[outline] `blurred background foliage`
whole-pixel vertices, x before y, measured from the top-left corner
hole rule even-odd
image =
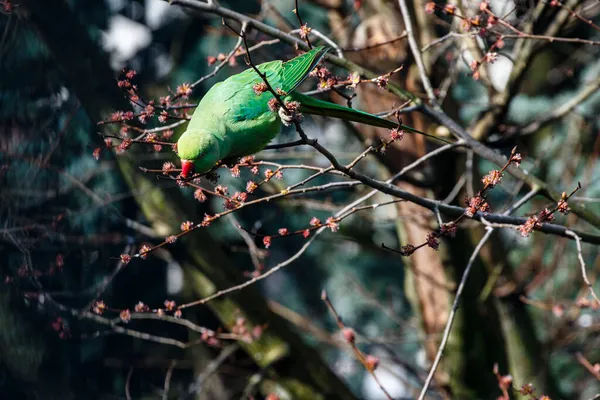
[[[232,328],[241,303],[253,303],[242,315],[274,333],[263,346],[294,340],[283,331],[297,332],[303,340],[272,365],[261,365],[253,349],[224,342],[220,348],[202,343],[187,350],[116,334],[108,327],[67,311],[87,308],[124,253],[135,253],[143,243],[157,243],[185,220],[196,221],[223,208],[220,201],[194,202],[192,190],[135,171],[137,166],[155,168],[175,158],[173,152],[140,145],[134,155],[120,156],[103,149],[97,161],[92,152],[103,145],[97,118],[121,107],[112,103],[91,111],[72,88],[77,84],[117,85],[97,74],[73,76],[52,51],[52,40],[35,20],[42,7],[37,1],[14,2],[12,10],[0,14],[0,253],[3,283],[0,290],[0,397],[10,399],[127,398],[146,399],[163,397],[166,377],[171,369],[169,398],[261,398],[275,392],[282,398],[313,398],[289,383],[291,378],[326,394],[326,390],[295,367],[320,356],[357,398],[379,399],[385,397],[337,335],[337,326],[319,296],[324,288],[346,324],[357,330],[362,351],[381,357],[379,376],[394,398],[413,398],[421,386],[432,356],[427,343],[436,348],[441,328],[420,314],[429,306],[413,274],[422,267],[423,259],[408,260],[380,247],[381,242],[393,247],[420,241],[405,232],[416,216],[393,206],[362,212],[343,222],[338,233],[324,233],[298,261],[250,289],[239,292],[231,303],[185,310],[184,317],[213,330]],[[502,373],[513,373],[515,386],[534,381],[539,391],[559,398],[588,399],[600,390],[599,382],[575,360],[579,351],[592,361],[599,361],[598,311],[572,307],[576,299],[585,295],[574,242],[535,233],[526,240],[513,230],[503,230],[484,253],[470,282],[459,320],[431,398],[496,398],[500,393],[491,365],[499,362]],[[202,18],[162,1],[94,0],[52,1],[66,4],[71,12],[47,16],[58,24],[82,26],[92,42],[63,36],[63,46],[98,54],[117,76],[124,67],[138,71],[135,81],[145,98],[156,98],[213,71],[206,58],[229,52],[237,39],[213,16]],[[254,270],[246,242],[235,227],[237,223],[258,234],[303,229],[313,216],[324,220],[367,189],[320,192],[242,209],[233,220],[225,218],[146,259],[123,268],[100,297],[113,310],[112,317],[141,301],[156,309],[168,298],[180,303],[208,295],[206,279],[222,290]],[[516,144],[525,157],[523,168],[548,182],[556,190],[570,192],[579,180],[584,188],[577,196],[591,211],[600,212],[599,119],[600,93],[596,93],[564,118],[520,139],[498,127],[483,141],[505,153]],[[559,43],[544,46],[533,60],[503,123],[507,126],[524,125],[565,103],[600,75],[599,46]],[[362,1],[300,1],[304,20],[345,47],[359,47],[388,40],[403,31],[396,2],[380,0]],[[449,41],[430,56],[436,86],[448,76],[453,77],[445,105],[464,126],[473,126],[488,106],[486,89],[471,77],[459,41]],[[455,285],[482,231],[468,224],[438,252],[423,248],[442,268],[445,296],[437,300],[449,307]],[[374,133],[329,119],[308,118],[304,130],[343,160],[351,160]],[[404,183],[443,199],[463,175],[466,152],[443,156]],[[403,42],[347,56],[381,74],[405,63],[399,82],[415,91],[413,62]],[[287,31],[297,27],[292,0],[222,1],[218,3]],[[266,270],[293,255],[305,241],[301,236],[275,240],[267,252],[255,237]],[[370,160],[360,167],[373,176],[387,178],[414,155],[411,149],[399,148],[384,160]],[[259,158],[290,164],[329,165],[305,147],[260,153]],[[195,337],[180,326],[154,321],[132,321],[131,328],[186,342]],[[509,177],[488,198],[499,209],[528,192],[520,183]],[[511,41],[490,68],[493,84],[501,88],[509,78]],[[256,50],[256,62],[294,57],[293,47],[279,43]],[[378,103],[378,88],[359,89],[354,105],[359,108],[381,111],[392,108]],[[246,68],[240,55],[215,78],[206,80],[191,98],[195,101],[217,81]],[[600,34],[585,24],[573,22],[562,34],[599,41]],[[283,183],[274,181],[260,190],[274,193],[307,176],[306,172],[288,170]],[[584,245],[583,256],[593,279],[600,265],[597,246]],[[249,173],[234,179],[225,170],[220,179],[233,192],[244,189]],[[474,157],[473,187],[494,165]],[[530,7],[528,2],[491,2],[499,11],[517,7],[519,19]],[[166,222],[147,211],[149,198],[161,205],[156,210],[180,219]],[[538,197],[520,210],[520,215],[534,213],[550,204]],[[571,214],[559,222],[592,230]],[[406,119],[429,130],[436,127],[411,114]],[[445,320],[449,309],[432,307],[435,319]],[[94,71],[98,59],[82,57],[77,60]],[[284,129],[277,142],[293,141],[295,133]],[[440,37],[447,27],[441,22],[429,30]],[[252,43],[271,38],[259,32],[252,32]],[[598,22],[598,5],[589,4],[590,14]],[[425,5],[415,0],[413,6],[417,16]],[[60,308],[43,296],[44,292],[66,307]],[[337,391],[322,398],[347,398]],[[468,188],[453,200],[460,206]],[[194,279],[196,269],[205,275],[201,283]],[[376,195],[372,203],[387,201],[388,196]],[[251,311],[268,305],[269,314]],[[349,72],[331,68],[344,78]],[[218,258],[202,258],[217,250]],[[213,260],[205,267],[197,258]],[[132,160],[127,168],[119,156]],[[519,296],[535,299],[526,305]],[[304,87],[314,89],[314,79]]]

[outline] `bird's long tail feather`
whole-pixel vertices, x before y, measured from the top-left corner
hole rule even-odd
[[[323,101],[298,93],[293,93],[290,97],[294,100],[301,103],[300,112],[308,114],[325,116],[347,120],[362,123],[373,126],[391,129],[398,128],[424,135],[431,138],[449,143],[449,141],[426,133],[404,125],[399,126],[397,122],[389,120],[373,115],[369,113],[343,106],[334,103]]]

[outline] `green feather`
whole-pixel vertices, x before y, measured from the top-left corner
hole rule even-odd
[[[324,47],[315,47],[315,48],[306,53],[286,62],[282,64],[283,71],[282,71],[284,83],[283,90],[287,93],[292,93],[309,75],[314,69],[329,49]]]

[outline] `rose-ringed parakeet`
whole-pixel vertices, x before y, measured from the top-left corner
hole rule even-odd
[[[279,133],[282,116],[285,123],[285,115],[273,110],[273,102],[269,108],[269,100],[274,99],[273,93],[264,90],[264,81],[254,69],[250,68],[214,85],[206,94],[198,105],[186,130],[177,142],[177,149],[182,165],[182,177],[186,178],[195,172],[202,173],[209,171],[221,160],[253,154],[263,149]],[[317,47],[287,62],[277,61],[267,62],[256,66],[265,76],[271,87],[282,94],[281,98],[286,102],[300,102],[299,112],[333,117],[391,129],[399,127],[397,123],[370,114],[332,103],[315,99],[294,91],[317,65],[329,48]],[[404,129],[414,131],[411,127],[400,126]]]

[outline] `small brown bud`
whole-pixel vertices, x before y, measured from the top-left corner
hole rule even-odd
[[[268,89],[268,87],[264,80],[253,85],[253,91],[254,91],[256,95],[260,95],[267,91]]]
[[[267,236],[263,237],[263,243],[265,247],[266,248],[268,249],[271,245],[271,240],[272,242],[271,236]]]
[[[342,329],[342,333],[341,331],[343,337],[347,342],[352,344],[355,343],[356,336],[355,332],[352,328],[346,327]]]
[[[365,363],[367,368],[371,371],[372,371],[376,370],[379,364],[380,360],[378,357],[368,354],[365,358]]]
[[[189,221],[186,221],[181,224],[180,229],[185,232],[185,231],[189,231],[193,226],[193,222]]]
[[[149,252],[152,250],[151,247],[145,244],[140,247],[139,254],[140,258],[145,259],[147,258]]]
[[[401,254],[404,256],[409,256],[413,254],[416,249],[415,246],[411,245],[412,244],[408,244],[401,247]]]
[[[149,310],[148,306],[144,304],[144,303],[140,301],[134,307],[134,311],[139,313],[146,312]]]
[[[120,312],[119,318],[120,318],[122,322],[126,323],[130,322],[131,318],[131,313],[129,309],[125,309]]]
[[[450,15],[452,15],[454,14],[456,10],[456,6],[452,4],[446,4],[444,7],[444,12]]]
[[[92,310],[95,314],[102,315],[102,314],[106,308],[106,306],[104,302],[102,301],[96,301],[93,305]]]

